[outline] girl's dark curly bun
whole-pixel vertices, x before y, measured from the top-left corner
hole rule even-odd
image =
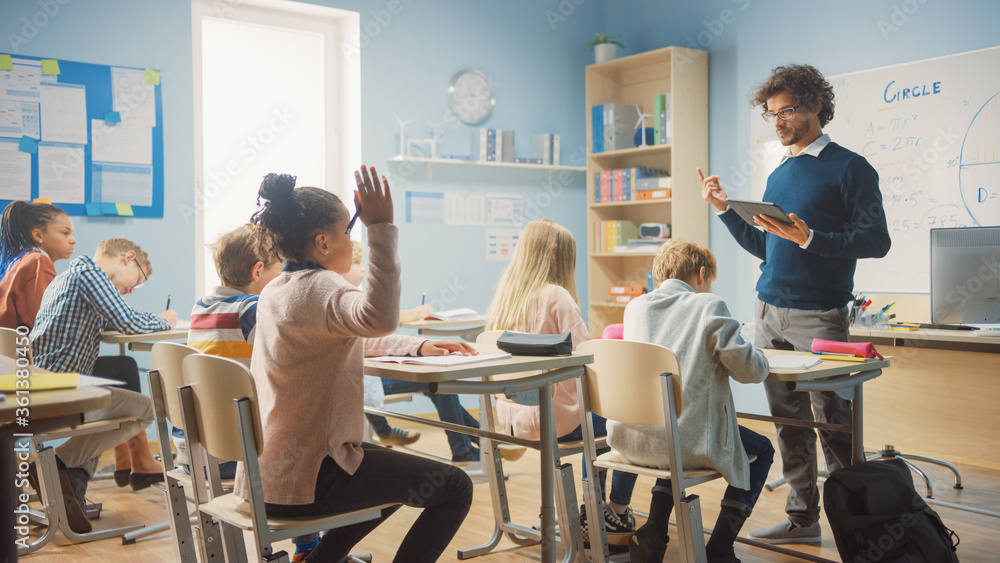
[[[287,174],[268,173],[264,178],[260,186],[258,194],[259,197],[267,200],[277,207],[282,207],[287,203],[292,201],[292,193],[294,189],[297,177]]]

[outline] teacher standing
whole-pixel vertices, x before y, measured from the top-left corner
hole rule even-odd
[[[764,108],[763,118],[774,125],[777,138],[788,150],[768,178],[763,200],[779,204],[789,215],[793,223],[783,223],[766,216],[755,216],[759,230],[743,221],[726,203],[727,193],[719,186],[719,175],[705,176],[699,168],[703,197],[715,210],[741,247],[763,261],[757,287],[755,345],[762,348],[809,351],[814,338],[844,341],[848,339],[848,302],[853,299],[853,281],[857,259],[885,257],[890,245],[877,172],[863,157],[832,142],[821,130],[834,116],[833,88],[813,66],[796,65],[774,68],[769,79],[754,91],[750,103]],[[751,531],[749,538],[774,544],[821,542],[815,430],[806,427],[775,425],[784,476],[791,488],[786,503],[787,519],[771,527]],[[782,382],[764,382],[767,398],[772,416],[814,421],[851,425],[851,404],[832,392],[790,392]],[[833,470],[852,464],[851,434],[820,429],[819,434],[828,469]]]

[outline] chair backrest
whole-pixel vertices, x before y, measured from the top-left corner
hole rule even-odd
[[[157,342],[152,347],[151,353],[153,366],[160,376],[160,391],[163,397],[167,420],[174,426],[182,428],[181,410],[176,389],[185,384],[182,367],[183,360],[188,356],[200,353],[198,349],[182,344],[171,342]]]
[[[625,423],[652,425],[665,424],[660,374],[672,373],[676,411],[679,417],[682,405],[679,367],[675,355],[667,348],[653,344],[620,340],[602,340],[587,341],[578,346],[577,353],[594,355],[594,362],[586,366],[586,371],[590,408],[592,412],[607,419]]]
[[[476,338],[476,345],[482,347],[489,347],[496,348],[496,342],[503,333],[503,330],[490,330],[479,333]]]
[[[21,335],[15,329],[7,327],[0,327],[0,355],[16,359],[18,346],[17,345],[17,340]]]
[[[234,408],[235,401],[245,398],[249,399],[255,452],[259,454],[263,446],[263,435],[260,420],[256,389],[250,372],[245,365],[237,361],[222,357],[202,354],[195,354],[186,357],[183,361],[184,382],[193,390],[193,403],[198,441],[209,454],[221,460],[243,460],[239,427]],[[188,428],[186,433],[194,429]]]

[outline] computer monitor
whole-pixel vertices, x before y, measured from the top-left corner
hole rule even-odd
[[[953,324],[987,324],[1000,323],[1000,226],[930,229],[931,307],[932,323]]]

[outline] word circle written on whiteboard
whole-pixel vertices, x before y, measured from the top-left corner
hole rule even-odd
[[[937,81],[930,84],[926,84],[910,86],[900,86],[895,80],[891,80],[886,86],[883,97],[886,103],[889,104],[933,95],[942,94],[941,81]]]

